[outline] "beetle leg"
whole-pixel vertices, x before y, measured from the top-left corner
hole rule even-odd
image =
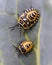
[[[17,52],[18,49],[19,51],[18,47],[17,47],[13,45],[13,46]]]
[[[9,27],[10,31],[13,31],[15,28],[16,27],[20,26],[19,25],[19,24],[14,25],[16,26]]]
[[[25,30],[23,29],[22,28],[23,36],[25,36]]]
[[[13,29],[14,31],[14,27],[9,27],[11,32]]]
[[[18,55],[18,57],[22,54],[19,52]]]
[[[21,28],[20,30],[20,39],[21,37]]]
[[[19,49],[17,49],[19,48],[13,45],[13,48],[14,46],[16,53],[18,51],[17,55],[20,56],[21,54]]]
[[[21,29],[23,28],[20,28],[20,39],[21,37],[21,32],[22,30]]]
[[[20,28],[20,38],[21,40],[21,35],[22,33],[24,37],[25,35],[25,30],[22,28]]]

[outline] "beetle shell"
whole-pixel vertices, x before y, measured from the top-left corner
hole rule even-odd
[[[24,29],[28,29],[38,22],[38,21],[40,17],[39,11],[33,8],[25,10],[23,14],[19,17],[19,23]]]
[[[29,41],[25,41],[21,43],[18,48],[22,54],[28,53],[31,49],[32,51],[33,46],[33,42]]]

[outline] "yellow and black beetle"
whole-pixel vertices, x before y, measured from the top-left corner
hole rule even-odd
[[[18,49],[21,53],[21,54],[25,54],[31,51],[33,47],[33,42],[29,41],[24,41],[17,47],[15,47],[17,52]]]
[[[18,24],[14,25],[16,26],[10,27],[8,27],[12,29],[10,30],[12,30],[17,26],[21,27],[26,30],[27,29],[28,29],[37,23],[40,17],[40,14],[38,10],[33,8],[32,8],[25,10],[20,17],[18,14]]]

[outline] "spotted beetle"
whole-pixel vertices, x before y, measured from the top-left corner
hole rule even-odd
[[[33,42],[31,41],[24,41],[20,44],[19,45],[18,47],[13,46],[16,48],[16,52],[18,50],[21,54],[25,54],[31,51],[33,47]]]
[[[25,10],[20,17],[18,14],[18,24],[17,24],[14,26],[12,27],[8,27],[12,29],[10,30],[14,30],[14,28],[18,26],[21,28],[25,29],[25,30],[30,28],[37,23],[40,17],[40,14],[38,10],[33,8],[32,8]]]

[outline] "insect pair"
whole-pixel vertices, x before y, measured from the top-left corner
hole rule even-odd
[[[18,14],[18,24],[14,25],[16,26],[10,27],[8,27],[12,30],[11,31],[15,29],[15,27],[24,28],[22,29],[27,30],[33,26],[37,23],[40,17],[40,14],[38,10],[33,8],[32,8],[25,10],[20,17]],[[30,41],[26,41],[22,42],[19,46],[19,47],[15,48],[17,49],[23,54],[28,53],[33,47],[33,43]]]

